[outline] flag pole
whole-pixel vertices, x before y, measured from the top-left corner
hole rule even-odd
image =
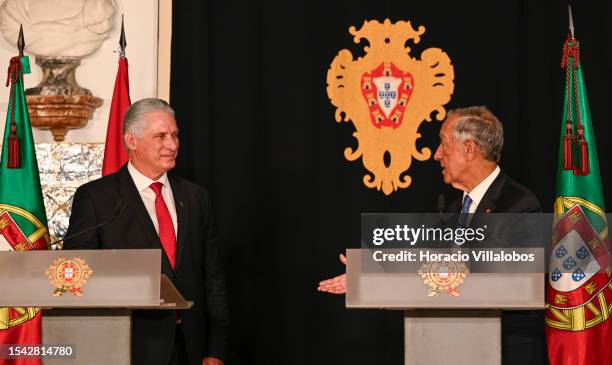
[[[119,40],[119,54],[118,67],[110,110],[105,145],[102,174],[104,176],[115,172],[128,161],[128,156],[123,141],[123,124],[124,114],[131,104],[129,90],[128,61],[126,55],[127,42],[125,33],[124,18],[122,13],[121,24],[121,30]]]

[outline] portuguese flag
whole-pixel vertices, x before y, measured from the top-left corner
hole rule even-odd
[[[41,249],[45,250],[49,248],[49,237],[34,145],[23,86],[23,73],[29,73],[29,65],[27,57],[12,57],[9,67],[7,85],[11,87],[7,113],[6,125],[2,147],[2,153],[0,161],[0,250],[17,251]],[[40,308],[30,307],[0,307],[0,344],[41,344],[41,317]],[[0,364],[5,365],[41,364],[39,359],[24,359],[0,359]]]
[[[548,352],[551,365],[583,365],[612,364],[612,322],[610,315],[612,304],[612,278],[610,262],[610,250],[601,181],[594,132],[591,120],[585,85],[579,59],[579,42],[570,34],[564,46],[562,65],[566,72],[564,109],[561,129],[555,206],[555,224],[553,228],[552,245],[547,292],[546,332]]]

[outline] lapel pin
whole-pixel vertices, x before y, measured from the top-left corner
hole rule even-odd
[[[486,211],[487,215],[488,214],[492,212],[492,209],[491,208],[487,208]]]

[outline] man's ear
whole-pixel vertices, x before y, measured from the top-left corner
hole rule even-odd
[[[134,134],[132,133],[127,133],[124,135],[124,139],[125,145],[126,145],[128,150],[135,150],[136,148],[136,138]]]
[[[466,157],[466,160],[471,161],[475,158],[480,151],[478,146],[475,142],[474,140],[468,139],[464,141],[463,145],[464,151],[463,151]]]

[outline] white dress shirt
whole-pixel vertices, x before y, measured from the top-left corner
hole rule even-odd
[[[145,206],[158,234],[159,232],[158,221],[156,215],[155,203],[156,195],[154,191],[149,186],[156,181],[147,177],[141,173],[132,165],[130,160],[127,167]],[[162,196],[169,211],[172,218],[176,237],[177,235],[177,218],[176,209],[170,184],[166,173],[164,173],[157,182],[163,183]]]
[[[496,167],[491,174],[490,174],[468,193],[469,192],[463,192],[463,199],[465,199],[465,196],[469,194],[469,195],[472,200],[468,213],[475,213],[476,210],[480,202],[492,183],[496,179],[500,172],[499,166]]]

